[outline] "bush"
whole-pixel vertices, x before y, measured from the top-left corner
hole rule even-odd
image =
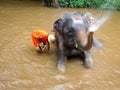
[[[120,10],[120,0],[57,0],[59,1],[59,5],[62,7],[66,7],[77,8],[97,8],[101,9],[114,10]]]

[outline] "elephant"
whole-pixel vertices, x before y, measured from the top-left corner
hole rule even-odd
[[[99,43],[99,40],[94,36],[94,32],[90,32],[89,29],[89,24],[87,20],[84,15],[80,12],[68,12],[70,13],[66,13],[63,17],[56,20],[53,24],[53,30],[55,33],[56,43],[58,50],[58,57],[57,66],[58,70],[63,71],[63,72],[66,71],[65,60],[66,62],[67,57],[71,56],[75,56],[76,55],[82,57],[84,66],[87,68],[92,68],[93,66],[93,61],[92,57],[90,53],[90,49],[91,49],[93,45],[97,47],[101,47],[102,45],[100,41]]]

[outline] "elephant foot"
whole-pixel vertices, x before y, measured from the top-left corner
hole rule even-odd
[[[102,47],[104,45],[100,42],[94,42],[93,45],[98,48]]]
[[[89,52],[85,52],[85,57],[84,64],[86,68],[92,68],[93,66],[93,60]]]
[[[89,58],[86,58],[84,64],[86,68],[92,68],[93,66],[93,60],[90,56]]]
[[[95,37],[93,37],[93,46],[97,47],[98,48],[102,47],[104,45]]]
[[[57,67],[58,70],[62,72],[65,72],[66,70],[66,68],[64,64],[58,64]]]

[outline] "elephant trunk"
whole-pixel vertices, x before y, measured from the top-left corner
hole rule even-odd
[[[83,31],[81,32],[80,30],[80,33],[77,33],[78,35],[79,40],[78,38],[79,42],[79,49],[82,50],[90,50],[92,46],[93,42],[93,36],[94,32],[89,32],[88,36],[87,33]]]
[[[93,34],[95,33],[91,32],[88,34],[88,37],[86,46],[83,47],[84,50],[90,50],[92,48],[93,42]]]

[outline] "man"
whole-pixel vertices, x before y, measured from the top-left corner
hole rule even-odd
[[[55,39],[53,35],[49,35],[46,31],[42,30],[34,30],[31,35],[32,36],[32,40],[35,47],[39,47],[40,51],[43,52],[48,52],[48,50],[50,49],[50,45],[51,41],[52,43],[56,40]]]

